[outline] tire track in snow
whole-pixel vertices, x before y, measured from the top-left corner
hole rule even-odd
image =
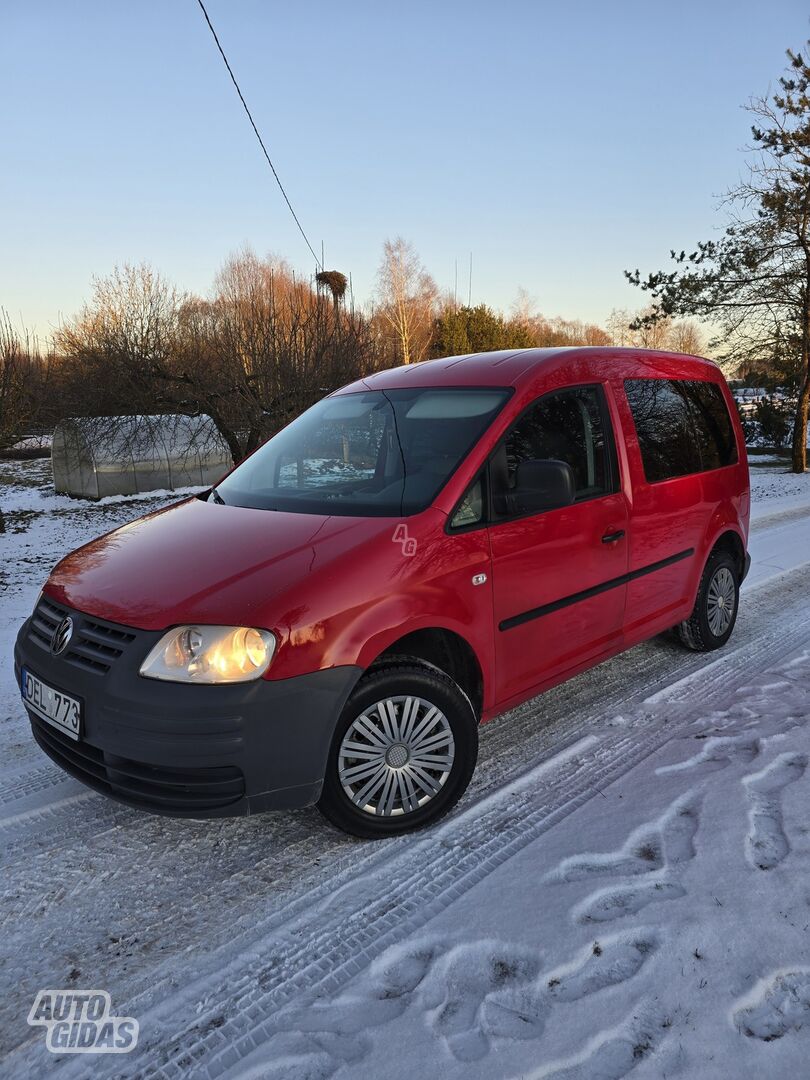
[[[67,775],[55,765],[50,765],[31,769],[15,776],[8,782],[0,784],[0,805],[14,802],[64,782]]]
[[[586,672],[503,715],[481,729],[481,753],[469,797],[480,798],[522,770],[513,765],[514,750],[518,749],[523,759],[542,760],[587,734],[607,713],[631,708],[644,701],[652,707],[671,699],[685,699],[691,695],[691,682],[697,677],[711,689],[736,682],[737,657],[748,652],[754,643],[761,658],[782,655],[785,636],[775,615],[785,616],[802,607],[791,575],[771,587],[749,594],[741,611],[733,647],[725,649],[719,657],[707,665],[705,655],[685,652],[680,645],[660,638],[623,653],[593,671]],[[45,803],[28,817],[16,815],[12,800],[0,821],[0,834],[5,833],[5,861],[24,858],[29,843],[36,850],[42,830],[51,815],[60,846],[81,850],[87,838],[95,839],[112,829],[148,830],[151,817],[95,794],[89,812],[65,830],[60,799],[52,805]],[[312,847],[313,857],[328,854],[329,843],[323,844],[324,833]],[[269,817],[283,842],[292,842],[279,818]],[[560,744],[560,732],[553,725],[565,716],[565,741]],[[51,775],[54,787],[66,778],[57,768]],[[628,692],[628,686],[637,685],[642,676],[646,679],[643,691]],[[598,693],[593,684],[599,678]]]
[[[750,521],[750,533],[759,533],[771,531],[784,525],[807,519],[810,515],[810,505],[805,504],[797,506],[789,507],[767,513],[759,514]]]
[[[558,711],[584,705],[586,713],[565,727],[569,745],[611,714],[609,710],[644,700],[643,692],[628,696],[628,673],[637,680],[642,673],[648,681],[671,684],[672,678],[686,671],[686,677],[706,665],[705,658],[647,644],[604,665],[596,677],[581,676],[482,729],[483,779],[473,790],[475,801],[466,800],[447,824],[460,820],[462,828],[469,812],[481,813],[483,801],[500,801],[512,791],[499,791],[521,768],[513,766],[515,748],[525,757],[541,755],[559,738]],[[244,899],[229,915],[227,925],[218,929],[202,925],[212,950],[235,942],[247,952],[254,943],[346,888],[346,883],[361,874],[372,875],[397,858],[403,846],[413,846],[413,837],[401,844],[359,845],[344,840],[329,846],[329,834],[313,827],[311,834],[300,838],[300,816],[292,828],[272,828],[273,839],[297,841],[299,855],[305,860],[315,852],[328,860],[337,849],[337,860],[345,863],[339,870],[330,864],[328,880],[324,880],[324,866],[301,875],[291,894],[269,919],[256,921],[255,870],[273,870],[275,857],[241,870],[230,879],[244,886]],[[784,656],[786,635],[784,620],[798,604],[792,577],[747,596],[737,635],[738,647],[723,652],[723,664],[711,664],[707,683],[719,692],[738,680],[741,667],[766,667],[771,656]],[[39,847],[41,825],[51,815],[66,854],[80,849],[85,840],[113,829],[154,840],[158,830],[147,827],[156,821],[88,793],[92,806],[75,833],[73,820],[67,829],[59,807],[43,807],[41,819],[26,823],[39,830],[29,839]],[[176,960],[146,974],[132,987],[145,1002],[172,989],[166,966],[176,971]],[[178,898],[166,904],[165,931],[170,935],[178,912],[189,903],[178,881]],[[128,877],[120,866],[109,872],[99,867],[98,891],[102,896],[109,881]],[[791,649],[801,644],[805,621],[795,616],[790,637]],[[210,883],[208,894],[198,897],[201,907],[213,903],[222,879]],[[25,837],[20,837],[21,846],[13,845],[20,858],[25,852]],[[553,730],[537,730],[543,720],[549,721]],[[148,983],[156,987],[155,991],[143,989]],[[665,741],[675,733],[669,728]]]
[[[20,913],[14,898],[25,898],[25,909],[35,915],[58,903],[85,902],[87,851],[95,851],[94,885],[116,911],[131,908],[133,883],[119,853],[127,851],[132,862],[149,862],[157,875],[173,875],[175,864],[187,867],[169,897],[157,904],[140,894],[136,904],[145,921],[141,942],[172,941],[179,952],[182,941],[192,945],[204,935],[210,949],[242,947],[323,902],[361,874],[371,874],[413,838],[361,845],[325,829],[317,813],[205,823],[178,823],[142,814],[87,790],[85,806],[65,819],[65,800],[0,824],[0,835],[9,830],[4,849],[7,909],[0,926],[13,925]],[[684,653],[679,646],[649,644],[619,656],[601,668],[595,679],[587,673],[482,728],[482,760],[469,795],[449,820],[488,799],[525,768],[514,756],[541,764],[600,727],[606,717],[644,701],[644,691],[628,695],[628,685],[639,685],[640,674],[669,688],[690,685],[698,664],[707,670],[703,655]],[[784,652],[784,633],[772,612],[790,615],[792,605],[805,612],[789,579],[759,593],[757,605],[748,604],[749,625],[737,648],[724,651],[721,661],[709,664],[707,692],[720,691],[736,680],[739,668],[752,655],[761,667]],[[133,994],[148,994],[175,975],[172,960],[128,979]],[[238,849],[241,859],[212,861],[199,866],[200,841],[216,850],[223,843]],[[207,914],[224,900],[228,903],[228,924],[213,928]],[[558,717],[562,703],[580,714],[561,729]],[[256,922],[256,906],[263,899],[273,906],[272,917]],[[662,680],[661,673],[671,669],[674,657],[678,668]],[[284,865],[279,876],[279,850],[284,851]],[[674,685],[671,678],[686,669]]]
[[[688,653],[679,645],[658,638],[617,656],[598,668],[613,682],[594,709],[592,670],[518,707],[482,728],[482,754],[476,772],[472,794],[503,781],[502,762],[519,742],[525,756],[535,756],[545,750],[554,753],[554,736],[538,730],[539,712],[546,720],[584,708],[583,714],[566,725],[567,742],[575,741],[608,711],[637,703],[639,694],[627,694],[627,686],[644,671],[653,687],[648,703],[657,703],[656,682],[662,699],[672,697],[672,687],[681,685],[688,694],[689,675],[705,677],[707,663],[701,653]],[[784,600],[780,605],[779,598],[796,599],[792,575],[747,593],[731,648],[726,648],[715,663],[717,679],[733,680],[734,656],[751,645],[751,637],[760,633],[769,611],[784,613]],[[62,835],[67,846],[125,824],[135,828],[144,815],[118,804],[112,813],[99,808],[109,800],[97,797],[92,814]],[[41,815],[26,820],[14,812],[12,798],[0,821],[0,833],[13,826],[13,835],[6,839],[6,860],[25,855],[28,834],[37,848],[40,829],[50,808],[55,822],[60,821],[60,800],[51,809],[44,801]],[[34,770],[39,778],[49,774],[53,788],[66,778],[56,767]],[[781,645],[782,634],[771,620],[774,629],[766,632],[761,644]],[[29,772],[17,778],[21,800]],[[50,786],[45,779],[42,793]]]
[[[192,1070],[196,1075],[217,1076],[236,1059],[273,1034],[273,1018],[277,1010],[297,998],[335,992],[388,947],[399,943],[533,840],[595,796],[597,787],[602,789],[668,741],[670,733],[651,732],[645,737],[621,735],[608,752],[585,762],[572,758],[555,768],[553,760],[537,771],[560,770],[562,777],[545,791],[543,801],[522,813],[515,804],[515,788],[511,784],[476,822],[475,806],[387,862],[382,873],[374,873],[343,892],[361,895],[334,897],[333,911],[316,913],[309,933],[305,925],[271,941],[255,942],[250,949],[184,989],[171,988],[167,1016],[160,1007],[147,1013],[137,1011],[137,1000],[126,1005],[141,1017],[141,1030],[153,1035],[142,1043],[137,1062],[117,1064],[120,1076],[182,1077]],[[214,988],[227,984],[230,1004],[238,1004],[230,1016]],[[196,1018],[178,1032],[176,1014]],[[530,777],[526,776],[523,793],[531,804]],[[471,825],[481,840],[470,844]]]
[[[155,874],[171,873],[171,867],[161,867],[161,859],[171,855],[181,865],[185,859],[190,871],[178,882],[169,902],[162,902],[145,927],[141,941],[184,940],[193,943],[203,933],[211,950],[238,945],[246,949],[259,932],[266,936],[335,894],[350,880],[384,866],[400,847],[412,844],[412,837],[377,845],[359,845],[342,837],[329,844],[332,833],[324,832],[316,815],[308,816],[309,834],[301,836],[301,819],[275,818],[275,851],[265,858],[251,859],[249,843],[243,866],[212,879],[207,870],[201,877],[195,872],[201,834],[210,844],[217,835],[226,843],[241,839],[246,829],[252,829],[256,850],[263,850],[261,820],[219,824],[186,823],[177,828],[161,819],[140,815],[93,795],[93,809],[100,807],[112,815],[110,827],[116,831],[115,845],[129,851],[132,861],[151,860]],[[44,910],[49,903],[82,897],[87,886],[81,859],[75,859],[71,851],[63,852],[64,864],[57,861],[59,852],[49,854],[47,860],[53,885],[31,903],[33,910]],[[115,856],[108,862],[103,857],[95,859],[98,888],[119,909],[126,906],[131,883]],[[278,869],[278,846],[284,846],[287,866],[297,862],[302,869],[298,888],[292,895],[268,894],[263,882],[271,880]],[[132,990],[136,995],[174,977],[175,965],[170,961],[163,971],[151,969],[141,980],[131,979]],[[38,893],[47,875],[23,865],[20,875],[21,894]],[[591,730],[611,705],[610,696],[576,726],[568,745],[585,729]],[[505,778],[498,774],[474,802],[462,803],[462,812],[478,807],[485,800],[496,798]],[[224,900],[228,906],[227,926],[213,929],[203,913]],[[537,731],[537,717],[534,736],[519,748],[528,757],[536,746],[559,739],[558,733]],[[265,897],[275,903],[272,917],[256,922],[257,880]],[[772,640],[766,634],[754,638],[760,666],[767,665]],[[613,693],[620,705],[629,703],[625,680],[617,677]],[[720,694],[726,690],[726,671],[713,665],[712,680]],[[751,641],[741,647],[747,665],[751,658]],[[778,656],[784,652],[782,632],[778,633]],[[321,857],[321,866],[312,865],[313,850]],[[581,689],[592,700],[594,687],[587,685]],[[323,872],[324,859],[331,859],[327,877]],[[91,820],[87,830],[103,834]],[[666,651],[650,648],[652,656]],[[731,680],[740,665],[732,665]],[[167,828],[173,832],[161,842]],[[546,703],[543,697],[535,705]]]
[[[602,699],[600,711],[634,699],[627,697],[626,686],[640,668],[649,668],[650,679],[661,681],[661,689],[670,686],[677,669],[684,676],[705,671],[707,663],[702,655],[686,653],[680,645],[661,648],[662,637],[638,646],[608,661],[609,667],[601,666],[599,670],[616,674],[615,684]],[[491,758],[496,756],[503,744],[509,744],[536,730],[539,702],[547,706],[541,710],[552,714],[558,702],[568,711],[581,705],[590,706],[593,698],[587,672],[560,687],[545,692],[540,699],[532,699],[482,729],[482,742],[487,742]],[[33,746],[32,767],[0,784],[0,807],[26,797],[32,790],[44,791],[64,781],[65,774],[55,766],[40,766],[45,757]],[[784,580],[763,582],[746,593],[731,646],[722,651],[721,660],[731,661],[740,648],[747,646],[745,623],[759,617],[762,608],[779,607],[770,599],[778,591],[790,595],[793,591]],[[786,515],[789,521],[810,517],[810,504],[765,516],[752,522],[752,531],[776,534],[783,530]],[[480,762],[476,776],[479,784],[488,766],[486,760]],[[6,818],[0,816],[0,830]],[[657,650],[657,655],[650,655],[651,650]]]
[[[369,874],[359,887],[333,897],[325,921],[322,912],[310,912],[313,928],[308,930],[306,921],[275,940],[268,934],[226,965],[216,964],[193,985],[178,992],[175,986],[167,1009],[159,1006],[144,1016],[136,1000],[126,1004],[155,1035],[144,1046],[146,1057],[125,1066],[122,1075],[179,1076],[191,1068],[203,1075],[219,1076],[234,1053],[245,1054],[257,1041],[271,1036],[273,1014],[294,998],[335,991],[385,949],[418,929],[494,869],[591,798],[598,790],[634,767],[694,722],[694,710],[673,710],[664,729],[642,713],[631,732],[614,730],[576,769],[570,761],[544,766],[555,775],[553,783],[538,794],[536,769],[488,800],[486,809],[476,803],[434,831],[432,836],[383,861],[384,874]],[[771,652],[755,642],[744,658],[746,671],[767,668]],[[712,694],[700,693],[706,708],[725,703],[726,687],[723,678]],[[213,990],[224,983],[230,989],[226,1007]],[[182,1017],[196,1019],[182,1027]],[[361,893],[352,902],[351,891]],[[801,644],[793,637],[792,648]]]
[[[268,919],[256,921],[256,874],[272,873],[276,856],[244,868],[225,880],[231,885],[238,885],[235,899],[231,888],[229,898],[229,917],[226,924],[218,930],[203,916],[201,929],[214,955],[219,948],[250,950],[252,943],[267,937],[291,920],[304,916],[320,903],[328,902],[360,874],[371,875],[396,857],[399,847],[413,845],[413,838],[405,838],[403,843],[391,842],[381,845],[360,845],[340,839],[337,843],[339,866],[332,864],[325,879],[322,866],[301,874],[299,889],[281,903]],[[789,581],[763,594],[747,641],[725,655],[733,682],[741,668],[766,667],[772,654],[784,655],[784,625],[780,623],[779,633],[756,633],[764,626],[772,625],[769,612],[775,607],[784,616],[794,602],[796,593]],[[202,895],[193,892],[191,904],[182,882],[178,882],[176,894],[160,913],[161,925],[146,926],[147,933],[168,934],[170,941],[174,939],[185,914],[193,907],[203,910],[221,895],[224,883],[221,877],[212,883],[209,877],[205,882],[208,891]],[[171,960],[139,978],[131,978],[132,991],[146,1005],[161,993],[172,994],[177,962]],[[110,827],[124,832],[115,842],[124,847],[132,837],[136,839],[148,828],[152,839],[158,841],[160,819],[143,817],[100,798],[93,797],[93,806],[110,808],[125,815],[124,823],[111,822]],[[551,744],[560,734],[537,731],[537,712],[543,713],[550,694],[533,703],[534,709],[524,706],[522,711],[527,721],[535,725],[534,738],[519,747],[524,755],[535,747]],[[594,722],[604,718],[612,696],[604,697],[604,678],[601,682],[598,709],[593,709],[594,687],[588,679],[573,681],[579,684],[577,696],[585,699],[592,708],[584,725],[592,729]],[[298,842],[298,850],[289,852],[290,857],[306,860],[317,847],[318,855],[329,858],[328,834],[313,824],[312,834]],[[504,785],[504,776],[496,773],[493,781],[474,803],[465,802],[448,823],[476,809],[484,801],[501,799],[504,792],[488,793],[491,788]],[[110,872],[98,866],[98,889],[101,894],[109,893],[110,882],[117,880],[126,883],[128,876],[117,863]],[[613,693],[622,705],[628,704],[626,673],[627,663],[614,665],[619,668]],[[274,830],[277,840],[294,839],[300,831],[300,816],[297,828],[284,818],[284,826]],[[710,683],[722,693],[728,681],[721,668],[713,665]],[[648,646],[645,660],[655,659],[663,666],[670,660],[665,649]],[[790,642],[794,648],[800,643],[802,620],[797,616],[794,620],[797,628]],[[98,821],[87,823],[86,833],[98,834]],[[70,892],[81,891],[85,884],[78,875]],[[185,929],[192,935],[195,927],[193,913]],[[506,716],[501,725],[501,732],[506,731],[512,717]],[[705,659],[686,655],[689,666],[696,660],[705,664]],[[608,675],[613,664],[601,669],[600,674]],[[191,839],[188,845],[193,858],[194,843]],[[149,847],[143,844],[145,857],[149,857]],[[483,734],[495,727],[497,723],[483,729]],[[308,889],[307,877],[316,882]],[[803,606],[799,605],[801,616],[806,617]],[[574,725],[578,733],[582,731],[583,725]],[[181,842],[178,857],[183,855]],[[644,699],[640,692],[635,699]],[[259,828],[255,818],[252,826]],[[136,845],[134,858],[138,858]],[[178,836],[185,835],[185,829]]]

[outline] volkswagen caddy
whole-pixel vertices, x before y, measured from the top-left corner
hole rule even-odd
[[[329,395],[278,433],[210,490],[134,521],[80,548],[58,563],[17,639],[14,666],[36,742],[65,771],[117,800],[148,810],[192,818],[317,805],[330,822],[355,835],[372,838],[422,827],[448,811],[468,786],[476,762],[478,725],[597,663],[673,627],[691,650],[713,650],[728,642],[737,616],[740,583],[748,570],[749,482],[744,437],[719,367],[702,358],[628,349],[573,348],[510,351],[446,358],[376,373]]]

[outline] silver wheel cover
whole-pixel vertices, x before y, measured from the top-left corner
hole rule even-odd
[[[357,808],[372,816],[395,817],[414,812],[435,797],[445,784],[451,772],[455,755],[454,737],[447,718],[437,706],[418,696],[401,695],[381,699],[361,713],[348,728],[341,743],[338,755],[339,780],[344,791]]]
[[[734,616],[736,605],[736,588],[734,578],[730,570],[726,567],[720,567],[715,573],[710,581],[707,593],[707,617],[710,630],[715,637],[721,637],[728,629]]]

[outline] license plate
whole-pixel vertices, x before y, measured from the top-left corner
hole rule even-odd
[[[82,705],[81,701],[50,686],[28,670],[23,668],[21,680],[21,691],[24,704],[39,717],[76,741],[80,740]]]

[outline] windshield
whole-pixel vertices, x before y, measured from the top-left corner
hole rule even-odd
[[[340,395],[322,400],[277,434],[221,482],[210,497],[230,505],[328,515],[404,516],[425,510],[507,400],[509,390],[445,387],[372,391]]]

